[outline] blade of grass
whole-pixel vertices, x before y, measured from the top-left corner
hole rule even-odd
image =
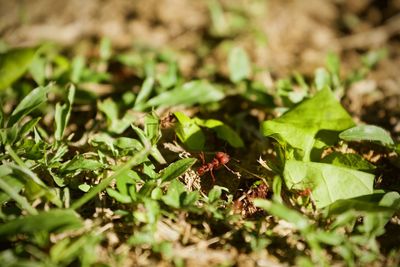
[[[11,147],[11,146],[8,145],[4,148],[6,148],[6,150],[14,161],[18,164],[16,165],[11,163],[7,163],[4,165],[7,165],[14,169],[16,169],[24,173],[28,176],[36,183],[41,186],[45,188],[47,188],[47,187],[43,182],[43,181],[38,178],[36,174],[29,169],[23,161],[15,152]]]
[[[71,209],[75,210],[79,208],[94,197],[99,193],[105,189],[111,182],[112,181],[122,173],[137,165],[141,163],[144,158],[148,155],[151,149],[151,147],[146,147],[138,153],[128,161],[125,163],[116,171],[111,175],[103,180],[96,186],[94,187],[79,199],[76,201],[71,205]]]
[[[34,215],[38,214],[37,210],[30,205],[27,200],[16,192],[7,182],[2,179],[0,179],[0,189],[2,190],[18,203],[22,209],[27,211],[29,214]]]

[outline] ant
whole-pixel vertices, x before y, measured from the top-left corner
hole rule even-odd
[[[310,188],[306,188],[306,189],[299,191],[298,194],[299,195],[303,197],[305,197],[310,196],[312,192]]]
[[[200,176],[204,175],[206,172],[210,171],[210,173],[214,183],[215,183],[215,177],[212,170],[220,168],[221,166],[225,166],[230,160],[230,156],[227,154],[223,152],[216,152],[215,156],[211,162],[207,163],[205,163],[204,155],[202,152],[200,155],[203,165],[197,169],[197,174]]]

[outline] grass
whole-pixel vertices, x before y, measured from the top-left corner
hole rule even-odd
[[[228,74],[224,78],[212,73],[205,77],[185,77],[180,74],[175,55],[161,51],[132,49],[124,52],[113,51],[106,38],[100,44],[98,57],[66,57],[65,51],[54,45],[46,44],[38,48],[11,49],[1,54],[0,79],[2,110],[0,118],[0,228],[1,244],[0,259],[4,266],[143,266],[154,265],[199,266],[232,266],[254,262],[308,266],[346,265],[351,266],[395,266],[399,264],[399,243],[395,236],[399,231],[400,187],[391,173],[397,173],[399,164],[399,145],[385,129],[372,125],[358,125],[339,101],[351,83],[364,78],[376,62],[365,64],[348,76],[340,76],[340,61],[333,53],[327,56],[327,65],[315,71],[315,77],[305,77],[298,73],[276,82],[273,88],[267,88],[253,77],[257,71],[243,48],[234,46],[227,53]],[[217,150],[231,155],[225,166],[215,162]],[[202,166],[207,170],[200,177],[196,170]],[[204,151],[204,162],[199,159]]]

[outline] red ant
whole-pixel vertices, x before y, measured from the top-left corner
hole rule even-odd
[[[214,184],[215,182],[215,177],[212,170],[220,168],[221,166],[225,166],[230,160],[230,156],[227,154],[223,152],[216,152],[215,156],[211,162],[205,164],[204,155],[202,152],[200,155],[203,165],[197,169],[197,174],[200,176],[204,175],[206,172],[210,171]]]
[[[303,197],[306,197],[311,195],[312,193],[311,189],[309,188],[307,188],[303,190],[298,192],[298,196],[299,195]]]

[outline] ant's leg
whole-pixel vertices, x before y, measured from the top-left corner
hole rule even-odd
[[[216,181],[214,174],[213,175],[213,171],[211,168],[210,172],[214,185]]]
[[[205,165],[205,157],[203,151],[201,151],[199,155],[199,156],[201,160],[203,165]]]

